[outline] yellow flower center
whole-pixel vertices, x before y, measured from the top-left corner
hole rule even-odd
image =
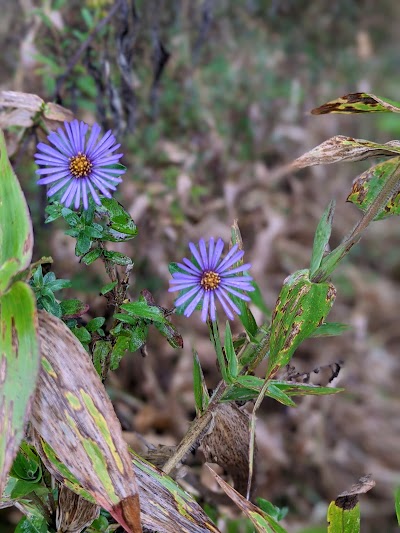
[[[76,156],[71,157],[69,160],[69,169],[72,175],[76,178],[82,178],[87,177],[90,173],[93,165],[90,161],[86,155],[79,152]]]
[[[200,282],[202,287],[207,291],[213,290],[217,289],[221,281],[220,275],[217,273],[213,271],[207,271],[203,273],[203,274]]]

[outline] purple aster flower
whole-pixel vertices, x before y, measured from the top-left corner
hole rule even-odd
[[[37,147],[38,151],[35,155],[35,161],[37,165],[46,167],[36,170],[37,175],[45,176],[38,179],[37,184],[44,185],[53,184],[47,193],[48,198],[52,196],[66,185],[66,189],[61,198],[60,202],[68,208],[74,200],[74,206],[78,210],[82,197],[84,209],[88,209],[88,192],[92,196],[97,205],[101,205],[97,190],[106,197],[111,198],[110,190],[115,191],[116,185],[123,180],[119,177],[126,171],[121,168],[109,168],[119,162],[123,154],[112,154],[121,146],[116,141],[110,130],[98,140],[101,129],[97,123],[93,125],[89,137],[86,142],[86,135],[90,126],[81,121],[74,120],[70,122],[64,122],[65,131],[61,128],[49,134],[48,139],[53,147],[40,142]]]
[[[202,301],[202,309],[201,318],[204,323],[209,315],[214,322],[216,315],[216,297],[230,320],[234,318],[233,312],[239,315],[240,310],[231,298],[230,294],[248,302],[251,298],[239,291],[253,291],[255,287],[251,285],[252,278],[248,276],[240,276],[236,274],[248,270],[251,265],[247,264],[232,268],[243,257],[244,252],[238,249],[238,245],[234,245],[225,257],[221,259],[221,254],[225,243],[220,239],[215,243],[212,237],[207,247],[203,238],[199,242],[199,251],[193,243],[188,244],[194,258],[194,262],[184,258],[182,263],[176,265],[183,271],[172,273],[173,278],[170,282],[169,292],[178,291],[186,291],[175,300],[175,307],[186,305],[184,315],[189,317]]]

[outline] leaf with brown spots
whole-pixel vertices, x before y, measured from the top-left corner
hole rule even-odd
[[[400,154],[400,141],[390,141],[384,144],[379,144],[363,139],[356,139],[340,135],[338,135],[325,141],[296,159],[290,166],[293,170],[315,165],[364,160],[370,157],[391,156],[395,156]]]
[[[364,494],[370,490],[375,486],[375,482],[369,474],[359,479],[350,489],[339,494],[335,501],[332,501],[328,509],[327,519],[329,524],[328,529],[328,533],[360,533],[360,508],[358,498],[360,494]]]
[[[334,113],[350,114],[378,112],[389,112],[400,113],[400,103],[399,103],[370,94],[366,93],[351,93],[334,100],[312,110],[311,113],[315,115]]]
[[[270,355],[268,360],[267,377],[273,377],[280,368],[286,365],[301,342],[312,335],[316,328],[324,322],[334,302],[336,291],[333,285],[329,283],[314,283],[309,280],[309,270],[300,270],[288,277],[285,281],[278,298],[272,318],[270,340]]]
[[[400,166],[400,157],[396,157],[372,167],[363,173],[354,180],[351,192],[347,198],[348,201],[356,205],[364,212],[367,211],[379,194],[388,180],[395,172],[399,172]],[[400,198],[399,187],[397,184],[395,189],[389,193],[387,203],[374,219],[375,220],[383,219],[393,215],[400,215]]]
[[[7,476],[17,452],[20,442],[23,438],[25,425],[29,417],[39,371],[40,360],[37,339],[37,318],[35,300],[33,293],[29,286],[22,282],[15,282],[10,290],[0,296],[0,494],[2,494],[5,486]]]
[[[141,533],[139,498],[137,485],[127,445],[123,439],[120,425],[108,396],[87,353],[77,339],[60,319],[43,311],[39,311],[39,336],[42,359],[42,364],[32,414],[32,422],[36,430],[57,456],[58,461],[66,466],[76,480],[98,505],[106,509],[125,530],[132,533]]]

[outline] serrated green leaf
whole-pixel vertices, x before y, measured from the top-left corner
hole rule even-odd
[[[62,313],[63,318],[75,318],[83,315],[90,307],[77,299],[67,299],[69,300],[64,300],[60,302]]]
[[[28,285],[22,282],[17,282],[12,285],[11,289],[0,297],[0,367],[2,371],[0,393],[0,403],[2,407],[0,411],[0,494],[2,494],[6,481],[7,475],[12,465],[20,443],[23,437],[25,425],[29,417],[39,371],[40,356],[37,339],[37,320],[35,300],[32,290]]]
[[[96,317],[88,322],[86,325],[86,329],[90,332],[95,332],[99,329],[104,325],[106,319],[103,317]]]
[[[33,241],[33,234],[31,221],[27,205],[17,177],[14,173],[8,158],[6,145],[3,132],[0,129],[0,197],[2,200],[0,206],[0,295],[6,291],[13,277],[19,272],[25,269],[29,266],[32,257]]]
[[[129,336],[120,335],[117,339],[111,353],[111,357],[110,370],[116,370],[119,366],[121,360],[124,355],[129,348],[130,340]]]
[[[230,377],[232,380],[238,376],[238,361],[233,344],[232,335],[229,322],[226,322],[225,335],[224,346],[225,354],[227,361],[227,370]]]
[[[309,337],[325,319],[333,304],[336,291],[331,283],[314,283],[309,280],[309,270],[303,270],[294,273],[286,279],[278,299],[272,319],[270,341],[270,355],[268,361],[267,376],[273,377],[278,370],[289,362],[293,354],[302,341]]]
[[[346,200],[355,205],[365,213],[382,190],[385,184],[392,175],[399,172],[400,166],[400,157],[395,157],[387,161],[378,164],[372,167],[359,176],[353,183],[352,189]],[[400,194],[397,185],[395,189],[389,193],[386,204],[373,220],[380,220],[391,216],[400,214]]]
[[[400,104],[394,101],[367,93],[360,92],[358,93],[351,93],[329,102],[319,107],[312,110],[311,113],[315,115],[333,113],[352,114],[374,112],[389,112],[400,113]]]
[[[102,255],[102,250],[99,248],[95,248],[91,250],[81,258],[82,262],[88,265],[92,264],[95,261]]]
[[[193,349],[193,386],[196,409],[197,414],[200,415],[204,412],[208,405],[210,399],[204,377],[202,370],[201,365],[197,352]]]
[[[85,255],[90,249],[92,244],[92,240],[88,235],[83,232],[79,232],[77,236],[77,240],[75,248],[75,255],[79,257]],[[68,234],[68,231],[64,233]]]
[[[311,277],[320,266],[323,257],[331,235],[333,217],[335,208],[335,201],[332,200],[324,212],[320,220],[315,233],[312,255],[310,266],[310,275]]]
[[[122,266],[126,266],[131,265],[133,264],[132,259],[127,256],[126,255],[119,252],[113,251],[103,250],[103,256],[110,261],[115,264]]]
[[[128,240],[134,238],[138,232],[137,227],[127,211],[113,198],[107,198],[101,197],[102,206],[96,206],[96,210],[103,215],[107,215],[109,219],[108,230],[107,232],[106,230],[102,239],[116,242]]]
[[[72,332],[82,344],[88,344],[91,340],[91,335],[87,329],[82,326],[72,327],[71,330]]]
[[[138,301],[134,302],[131,302],[121,305],[121,309],[136,317],[153,321],[154,322],[165,322],[165,317],[163,311],[159,307],[155,306],[150,306],[144,301]]]
[[[117,286],[118,282],[119,281],[114,281],[105,285],[100,289],[100,293],[104,295],[111,291],[112,290]]]
[[[32,482],[21,480],[17,480],[12,490],[10,495],[12,499],[20,499],[35,491],[35,492],[42,491],[46,492],[48,490],[40,483],[36,482]]]
[[[112,348],[110,341],[98,340],[95,344],[93,352],[93,363],[98,374],[101,376],[104,363]]]

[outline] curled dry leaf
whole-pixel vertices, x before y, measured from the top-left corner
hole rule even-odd
[[[391,112],[400,113],[400,104],[371,94],[357,92],[359,93],[351,93],[338,98],[312,110],[311,113],[315,115],[334,113],[352,114],[372,112]]]
[[[79,533],[89,525],[99,516],[100,507],[90,502],[73,492],[65,486],[61,486],[59,491],[56,518],[57,533]]]
[[[214,421],[212,428],[207,435],[203,438],[202,447],[205,457],[208,462],[215,463],[225,469],[228,474],[232,477],[236,490],[242,494],[246,494],[249,471],[249,419],[247,414],[239,409],[235,404],[229,403],[223,403],[218,406],[213,415]]]
[[[384,144],[379,144],[363,139],[356,139],[340,135],[337,135],[325,141],[296,159],[291,165],[292,170],[320,164],[330,164],[339,162],[358,161],[371,157],[388,156],[394,156],[400,154],[400,141],[394,140]]]
[[[33,425],[44,441],[52,448],[60,463],[67,467],[79,483],[97,504],[105,508],[129,533],[141,533],[138,489],[127,445],[123,439],[120,425],[107,394],[88,355],[80,343],[61,320],[43,311],[39,311],[39,336],[42,364],[32,413]]]
[[[11,91],[0,91],[0,108],[4,108],[0,113],[0,128],[6,128],[11,126],[30,127],[34,124],[35,115],[41,112],[46,123],[50,129],[54,129],[58,122],[71,121],[74,117],[71,111],[55,103],[46,103],[38,96],[34,94]]]
[[[356,505],[358,501],[358,497],[360,494],[364,494],[373,488],[377,484],[372,478],[372,474],[367,474],[359,479],[356,483],[351,486],[350,489],[346,490],[339,494],[335,501],[335,505],[343,509],[350,509]]]

